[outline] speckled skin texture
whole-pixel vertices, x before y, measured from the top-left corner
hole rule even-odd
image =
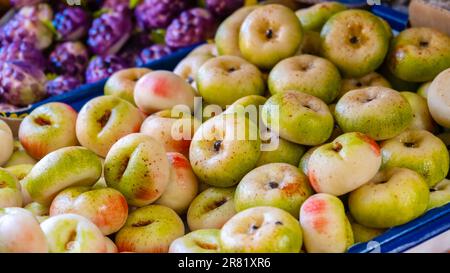
[[[325,59],[311,55],[304,55],[296,56],[285,59],[278,63],[270,72],[268,80],[268,86],[271,94],[292,90],[298,91],[318,97],[327,104],[332,102],[337,97],[341,83],[341,77],[337,68],[329,61]]]
[[[141,127],[140,132],[152,137],[163,145],[166,152],[175,152],[180,153],[188,157],[189,155],[189,149],[192,137],[194,135],[196,126],[199,125],[193,117],[172,117],[171,110],[164,110],[151,115],[145,119]],[[172,134],[177,128],[179,129],[178,133],[183,133],[180,137],[174,138]]]
[[[327,105],[319,99],[311,95],[295,91],[284,91],[286,92],[277,93],[268,99],[263,108],[262,113],[262,119],[265,125],[273,131],[278,133],[282,138],[295,143],[305,145],[317,145],[325,142],[330,136],[333,129],[334,120]],[[279,116],[278,118],[272,108],[278,107]]]
[[[450,202],[450,180],[446,179],[444,179],[444,180],[435,185],[433,188],[434,191],[430,192],[430,197],[428,205],[428,210],[432,209],[433,208],[442,206]]]
[[[300,21],[304,30],[320,31],[323,26],[330,17],[339,12],[347,9],[346,6],[337,2],[327,2],[323,3],[319,3],[312,6],[308,8],[301,9],[295,12]]]
[[[0,208],[0,253],[44,253],[48,252],[48,248],[45,236],[40,227],[38,222],[32,214],[26,210],[21,208],[8,208],[4,209]]]
[[[423,82],[431,80],[442,71],[450,66],[450,37],[445,34],[430,28],[409,28],[400,33],[393,41],[387,61],[388,66],[391,72],[397,77],[405,81],[418,82]]]
[[[197,89],[199,93],[207,103],[220,105],[223,108],[235,102],[236,100],[249,95],[263,95],[265,90],[265,86],[262,74],[257,67],[241,58],[234,56],[220,56],[206,61],[200,68],[196,76]]]
[[[199,194],[192,202],[187,213],[187,222],[190,230],[210,229],[212,228],[219,229],[232,217],[236,214],[234,199],[235,188],[220,188],[210,187]]]
[[[199,127],[192,140],[189,152],[189,158],[195,174],[202,181],[213,186],[224,187],[232,186],[238,183],[244,175],[254,168],[260,156],[260,139],[258,133],[257,125],[243,115],[225,114],[210,119]]]
[[[124,225],[128,215],[128,206],[125,198],[121,193],[114,189],[110,188],[91,189],[90,187],[71,187],[61,191],[53,200],[49,212],[50,217],[61,214],[72,213],[86,217],[100,229],[105,236],[116,232]]]
[[[428,88],[428,93],[427,97],[428,107],[433,118],[437,123],[446,128],[450,128],[450,97],[449,93],[450,87],[450,68],[440,73],[433,81]]]
[[[22,181],[22,185],[26,194],[30,196],[33,201],[37,201],[44,204],[49,204],[56,195],[62,190],[70,186],[89,186],[95,183],[101,175],[102,171],[102,164],[98,156],[86,148],[78,147],[66,147],[53,152],[47,155],[36,164],[31,171]]]
[[[104,175],[107,185],[120,191],[126,198],[130,205],[141,207],[151,204],[161,196],[169,184],[170,172],[170,165],[166,156],[166,152],[161,144],[152,138],[144,134],[138,133],[125,136],[112,146],[105,160],[104,171]]]
[[[302,246],[302,231],[298,221],[287,212],[277,208],[264,206],[247,209],[237,214],[227,222],[222,229],[220,238],[223,251],[226,252],[240,253],[244,252],[249,253],[299,253]]]
[[[382,160],[379,146],[375,141],[366,135],[356,132],[344,134],[338,137],[332,142],[321,146],[312,153],[308,163],[308,174],[310,182],[316,192],[322,192],[338,196],[351,192],[359,187],[375,176],[381,165]],[[363,156],[364,160],[360,160]]]
[[[340,91],[338,97],[339,98],[340,98],[348,92],[352,90],[375,86],[379,86],[391,88],[391,84],[381,75],[376,72],[372,72],[364,76],[356,78],[346,78],[342,79]]]
[[[165,190],[161,196],[155,203],[166,206],[174,210],[180,215],[184,214],[192,201],[198,194],[198,181],[192,170],[189,160],[183,154],[171,152],[172,153],[166,153],[170,164],[170,175],[169,182]]]
[[[225,55],[242,56],[239,48],[239,34],[240,28],[247,15],[251,13],[257,7],[253,6],[248,6],[246,7],[240,8],[222,22],[217,30],[215,37],[215,41],[219,55]]]
[[[407,168],[411,169],[422,175],[425,180],[428,184],[431,187],[444,179],[449,171],[449,154],[445,144],[440,139],[429,132],[424,130],[415,130],[411,131],[406,131],[396,137],[381,143],[381,150],[383,158],[383,168],[393,168],[391,167]]]
[[[220,240],[220,229],[204,229],[195,231],[189,233],[184,236],[173,241],[169,249],[169,253],[221,253]]]
[[[184,79],[189,83],[195,88],[196,88],[196,82],[197,74],[201,66],[207,61],[212,58],[212,56],[205,53],[206,54],[196,54],[188,56],[178,63],[174,70],[174,73],[178,75]]]
[[[260,166],[271,163],[287,163],[295,166],[299,166],[298,165],[302,156],[305,152],[305,148],[298,144],[279,138],[278,146],[275,150],[271,151],[262,151],[257,163],[257,166]]]
[[[299,169],[302,170],[303,173],[307,175],[309,173],[309,169],[308,166],[309,160],[312,154],[316,149],[320,147],[321,146],[313,146],[315,147],[311,147],[302,157],[299,164]]]
[[[411,107],[413,114],[413,119],[410,125],[406,130],[426,130],[432,133],[438,133],[438,128],[429,111],[426,98],[424,98],[417,93],[409,92],[400,92],[401,95],[407,100]]]
[[[147,68],[130,68],[128,69],[124,69],[116,72],[109,78],[105,84],[104,91],[105,95],[114,95],[126,100],[134,105],[135,105],[134,100],[134,88],[138,80],[143,76],[152,71]]]
[[[8,61],[0,64],[0,97],[4,99],[5,102],[18,106],[27,106],[41,100],[46,97],[45,84],[46,78],[43,72],[37,67],[31,64],[21,61]]]
[[[303,36],[302,27],[298,19],[293,11],[286,7],[281,5],[272,4],[260,7],[250,13],[242,23],[239,34],[239,47],[241,52],[245,59],[263,69],[270,69],[281,60],[294,55],[297,51],[301,43]]]
[[[351,246],[354,240],[352,230],[349,222],[346,216],[344,206],[339,198],[325,193],[318,193],[307,199],[303,204],[300,211],[300,223],[303,231],[305,247],[308,253],[339,253],[346,252],[347,248]]]
[[[322,44],[322,52],[323,56],[335,64],[344,75],[346,77],[360,77],[372,72],[381,65],[388,51],[389,41],[389,37],[382,22],[374,15],[367,11],[354,9],[340,12],[327,21],[321,30]]]
[[[180,105],[188,106],[192,111],[194,107],[195,90],[183,79],[174,73],[167,71],[160,70],[158,71],[153,71],[140,78],[135,87],[134,96],[135,103],[142,112],[149,114],[163,110],[171,109],[175,106]]]
[[[226,113],[239,112],[241,108],[239,107],[241,106],[245,107],[253,105],[259,111],[261,105],[262,107],[267,100],[267,98],[260,95],[250,95],[241,98],[237,100],[229,107],[227,107],[225,111]],[[258,122],[258,120],[253,120],[254,122]]]
[[[76,132],[78,140],[83,146],[87,147],[99,155],[105,157],[112,145],[122,137],[139,131],[143,118],[142,113],[130,103],[124,100],[114,96],[104,96],[93,99],[83,106],[79,113],[76,126]]]
[[[400,93],[392,89],[381,87],[368,87],[351,91],[345,94],[338,102],[335,109],[335,117],[340,128],[345,132],[360,132],[366,134],[376,140],[384,140],[394,137],[409,127],[413,119],[412,110],[407,100],[402,97]]]
[[[238,212],[252,207],[263,206],[270,206],[279,208],[288,212],[293,216],[297,218],[299,215],[300,206],[313,192],[309,184],[308,178],[296,167],[285,163],[273,163],[258,167],[247,174],[241,181],[236,188],[235,201],[235,207]]]
[[[119,252],[129,251],[134,252],[157,253],[164,253],[168,252],[170,244],[176,239],[182,237],[185,232],[183,221],[181,219],[172,209],[158,205],[151,205],[136,210],[129,215],[125,225],[117,234],[115,238],[115,242],[118,248]]]
[[[0,208],[15,207],[22,207],[22,201],[21,188],[18,179],[8,171],[6,169],[0,168]],[[0,243],[1,246],[1,240]]]
[[[41,228],[46,236],[50,253],[102,253],[106,252],[106,240],[98,227],[84,217],[76,214],[62,214],[49,218],[41,223]]]
[[[368,183],[354,191],[349,196],[348,204],[351,214],[356,221],[364,226],[376,228],[388,228],[406,223],[423,214],[427,208],[429,200],[429,192],[428,187],[424,179],[417,173],[408,169],[392,169],[386,172],[382,172]]]
[[[62,103],[55,102],[43,105],[35,109],[27,116],[24,119],[20,125],[18,134],[20,142],[29,155],[38,160],[51,152],[64,147],[75,146],[78,144],[75,131],[75,127],[77,116],[77,112],[69,105]]]

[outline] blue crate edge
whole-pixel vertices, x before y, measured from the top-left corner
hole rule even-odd
[[[356,244],[349,248],[348,253],[392,252],[402,252],[420,244],[450,229],[450,203],[446,204],[446,205],[430,210],[423,215],[403,225],[392,228],[386,231],[382,234],[369,242],[361,243]]]

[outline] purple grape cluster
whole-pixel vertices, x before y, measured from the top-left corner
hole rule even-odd
[[[98,56],[92,59],[88,65],[85,75],[86,81],[87,83],[91,83],[107,78],[115,72],[119,70],[124,69],[130,67],[126,60],[116,55],[108,55],[106,56]]]
[[[60,95],[76,88],[80,86],[82,83],[78,77],[63,75],[61,75],[52,80],[48,81],[45,86],[47,94],[50,96],[53,96]]]
[[[187,8],[188,4],[186,0],[144,0],[141,4],[136,7],[135,11],[135,15],[138,26],[142,29],[146,30],[150,30],[160,28],[166,28],[176,16],[178,16],[183,10]]]
[[[81,78],[87,66],[89,59],[89,55],[87,49],[82,42],[66,42],[56,46],[54,51],[50,54],[49,59],[51,65],[54,72],[58,74],[74,76]]]
[[[216,29],[216,22],[212,15],[208,10],[200,8],[194,8],[183,12],[175,19],[171,23],[167,29],[167,32],[165,37],[165,41],[167,45],[173,48],[179,48],[195,44],[206,40],[213,37]]]
[[[135,65],[137,66],[141,66],[145,65],[151,61],[154,60],[159,59],[172,53],[172,52],[171,48],[165,45],[161,44],[156,44],[146,48],[144,48],[136,58],[135,61]]]
[[[89,30],[87,44],[92,52],[98,55],[116,54],[126,42],[130,35],[132,30],[132,23],[129,17],[119,12],[112,11],[104,14],[93,21],[92,26]]]
[[[58,34],[58,39],[65,41],[72,41],[77,40],[82,38],[86,35],[90,25],[90,16],[86,11],[81,8],[77,7],[68,7],[59,12],[56,13],[53,20],[53,25]]]
[[[20,61],[7,61],[0,64],[0,96],[4,102],[18,106],[25,106],[39,101],[46,97],[45,82],[46,84],[46,77],[42,71],[34,65]]]
[[[5,45],[0,48],[0,62],[11,61],[17,60],[18,61],[23,61],[34,65],[43,71],[47,67],[47,63],[45,58],[43,54],[40,50],[36,49],[34,45],[30,43],[26,42],[15,41]]]
[[[205,4],[205,7],[215,15],[220,17],[222,18],[226,17],[244,5],[244,0],[204,0]]]

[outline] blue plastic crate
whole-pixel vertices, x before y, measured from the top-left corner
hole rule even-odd
[[[430,210],[425,214],[418,218],[403,225],[392,228],[375,238],[370,242],[360,243],[353,246],[349,249],[349,253],[363,253],[378,252],[382,253],[393,252],[403,252],[424,242],[444,232],[450,230],[450,203],[441,207]]]

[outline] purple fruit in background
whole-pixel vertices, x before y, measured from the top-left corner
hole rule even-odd
[[[66,42],[56,46],[56,47],[49,57],[49,60],[53,71],[59,74],[74,76],[79,76],[83,75],[89,61],[89,56],[88,51],[84,44],[80,42]]]
[[[172,51],[169,47],[162,44],[156,44],[146,48],[144,48],[136,58],[135,61],[135,65],[138,66],[142,66],[148,63],[153,60],[159,59],[163,57],[172,53]]]
[[[3,26],[0,30],[0,41],[4,44],[11,43],[16,41],[21,42],[27,42],[33,44],[37,49],[41,50],[46,48],[51,45],[53,33],[37,18],[28,18],[21,16],[17,14]]]
[[[130,17],[118,12],[109,12],[102,15],[98,18],[94,20],[92,25],[89,30],[87,43],[92,52],[98,55],[116,54],[126,42],[130,35],[132,30],[132,23]]]
[[[90,25],[90,16],[86,11],[81,8],[75,7],[70,7],[56,13],[53,20],[53,25],[58,34],[58,39],[66,41],[71,41],[80,39],[86,35]]]
[[[82,83],[78,77],[63,75],[61,75],[52,80],[48,81],[45,86],[46,90],[48,96],[54,96],[62,94],[66,92],[74,89],[81,85]]]
[[[173,48],[179,48],[195,44],[206,40],[213,37],[216,29],[216,23],[212,15],[208,10],[200,8],[194,8],[183,12],[175,19],[172,22],[167,29],[165,40],[167,45]]]
[[[25,18],[32,19],[37,19],[37,20],[50,22],[53,18],[53,11],[52,7],[48,4],[44,3],[40,3],[40,4],[29,6],[25,6],[21,8],[17,14],[17,16],[21,16]]]
[[[15,60],[22,61],[33,64],[39,68],[39,69],[44,70],[46,67],[47,62],[43,54],[40,50],[36,49],[34,45],[30,43],[26,42],[15,41],[5,45],[0,48],[0,62],[11,61]]]
[[[127,42],[122,48],[119,54],[119,56],[127,60],[134,60],[138,56],[142,49],[148,47],[152,45],[152,41],[149,33],[143,32],[139,32],[132,35]]]
[[[146,30],[149,30],[157,28],[166,28],[176,16],[178,16],[183,10],[187,8],[188,4],[186,0],[144,0],[141,4],[136,7],[135,12],[135,16],[139,27]]]
[[[107,78],[115,72],[122,69],[130,67],[126,60],[118,56],[114,55],[108,55],[106,56],[98,56],[93,58],[89,63],[85,74],[87,83],[92,83]]]
[[[244,5],[244,0],[202,0],[202,1],[207,9],[215,15],[216,15],[222,18],[226,17]]]
[[[38,3],[43,2],[42,0],[10,0],[11,7],[12,6],[16,8],[19,8],[25,6],[29,6],[34,5]]]
[[[108,9],[112,11],[127,12],[129,11],[129,5],[130,1],[128,0],[105,0],[102,5],[101,8],[104,9]]]
[[[25,106],[42,100],[46,95],[45,85],[46,81],[46,77],[42,71],[34,65],[20,61],[8,61],[2,63],[0,66],[0,97],[2,97],[5,102],[18,106]]]

